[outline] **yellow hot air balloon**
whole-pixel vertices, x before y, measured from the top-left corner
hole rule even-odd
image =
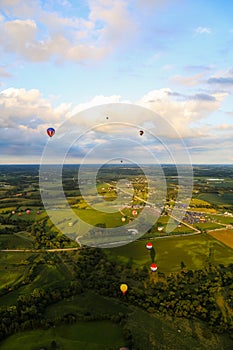
[[[127,284],[121,284],[120,289],[122,292],[124,296],[125,294],[128,289],[128,288]]]

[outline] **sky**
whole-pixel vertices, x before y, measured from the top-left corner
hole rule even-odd
[[[81,139],[70,145],[66,161],[80,162],[89,155],[88,161],[97,163],[111,161],[111,151],[115,157],[138,161],[152,160],[143,153],[153,152],[158,163],[171,162],[164,149],[180,149],[180,138],[192,164],[205,164],[218,163],[233,164],[233,99],[232,95],[233,81],[233,2],[228,0],[76,0],[41,1],[37,0],[0,0],[0,126],[1,130],[0,145],[0,164],[17,164],[40,163],[45,147],[53,141],[46,134],[47,127],[54,127],[56,132],[53,138],[59,139],[64,122],[71,127],[67,132],[67,143],[72,124],[83,135]],[[129,105],[144,107],[160,117],[152,116],[150,121],[146,111],[136,118]],[[97,117],[93,111],[97,105],[105,105],[109,113],[109,119]],[[125,104],[124,118],[114,111],[114,105],[109,108],[106,104]],[[136,136],[138,127],[145,131],[143,138]],[[121,133],[128,141],[114,141]],[[159,117],[165,120],[158,129]],[[93,106],[88,115],[81,113]]]

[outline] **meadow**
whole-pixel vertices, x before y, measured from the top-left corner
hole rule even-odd
[[[221,229],[223,230],[211,231],[208,232],[209,234],[210,235],[233,249],[233,230],[229,230]]]
[[[158,271],[166,273],[181,271],[181,262],[182,260],[188,269],[198,269],[203,267],[206,263],[210,262],[214,264],[228,264],[233,263],[233,252],[231,248],[226,246],[214,238],[206,234],[196,234],[188,236],[156,238],[151,241],[155,250],[155,261],[158,266]],[[145,246],[147,241],[148,240],[139,240],[126,245],[108,250],[108,253],[121,261],[125,263],[131,258],[136,266],[149,266],[151,263],[151,258],[149,253]]]
[[[121,327],[109,321],[92,321],[88,322],[80,322],[70,325],[57,326],[48,330],[42,330],[28,331],[21,333],[17,333],[1,343],[1,350],[18,350],[21,348],[25,350],[37,350],[41,348],[45,348],[49,350],[55,348],[50,344],[54,341],[59,349],[64,350],[68,349],[71,350],[88,350],[113,349],[117,349],[123,345],[124,345],[124,340],[122,334]]]

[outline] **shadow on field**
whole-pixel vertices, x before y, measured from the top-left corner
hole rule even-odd
[[[152,262],[153,264],[154,262],[155,256],[156,252],[155,254],[155,249],[152,247],[151,251],[150,249],[150,254]]]

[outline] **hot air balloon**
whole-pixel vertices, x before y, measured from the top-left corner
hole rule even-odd
[[[150,269],[151,267],[151,271],[154,272],[157,270],[157,265],[154,263],[152,263]]]
[[[163,230],[163,226],[160,226],[156,229],[160,232]]]
[[[30,214],[30,210],[28,210],[30,209],[26,210],[26,214]]]
[[[149,250],[151,250],[153,247],[152,243],[150,242],[149,241],[146,245],[146,248]]]
[[[136,216],[137,215],[137,211],[135,210],[132,211],[133,216]]]
[[[69,227],[72,227],[73,225],[72,221],[71,223],[70,221],[68,224]]]
[[[12,211],[12,215],[16,214],[15,213],[15,211]]]
[[[37,213],[38,216],[40,213],[40,211],[35,212]]]
[[[55,129],[53,128],[48,128],[47,131],[48,136],[51,137],[55,134]]]
[[[142,136],[144,133],[144,131],[142,130],[139,131],[140,136]]]
[[[21,216],[23,214],[20,212],[19,211],[18,216]]]
[[[120,287],[121,292],[122,290],[123,295],[125,295],[125,294],[128,289],[128,288],[127,284],[121,284]]]
[[[123,160],[119,161],[122,163],[123,163]]]
[[[121,219],[122,222],[125,222],[126,220],[125,216],[124,218],[123,216]]]
[[[109,118],[107,115],[106,117],[107,121]]]

